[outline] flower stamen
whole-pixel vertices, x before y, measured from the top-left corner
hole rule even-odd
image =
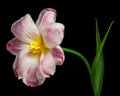
[[[41,53],[44,53],[45,54],[50,50],[47,46],[45,41],[43,37],[42,36],[38,39],[35,39],[30,45],[30,50],[32,54],[41,55]]]

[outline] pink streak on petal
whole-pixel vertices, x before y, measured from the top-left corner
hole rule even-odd
[[[56,29],[60,31],[58,32],[62,33],[60,34],[64,36],[64,32],[65,26],[61,23],[55,23],[51,25],[51,29],[53,30]]]
[[[42,66],[42,64],[44,60],[44,58],[43,60],[44,56],[41,56],[40,63],[38,67],[38,73],[40,73],[43,77],[48,78],[50,78],[50,74],[49,74],[46,72],[44,70]]]
[[[26,77],[23,81],[27,86],[34,87],[38,86],[42,84],[43,84],[44,80],[45,80],[44,77],[41,76],[41,79],[38,78],[36,73],[37,71],[37,67],[35,68],[31,68],[33,67],[29,68],[28,72]]]
[[[42,10],[39,15],[38,20],[37,19],[36,23],[39,29],[41,29],[49,25],[50,24],[54,23],[56,19],[56,10],[51,8],[47,8],[43,10]]]
[[[43,69],[45,73],[52,75],[55,73],[56,65],[55,67],[55,62],[52,56],[50,55],[52,54],[47,54],[42,64],[41,64]]]
[[[14,38],[8,42],[6,46],[7,50],[14,55],[17,55],[15,54],[19,53],[22,48],[21,47],[22,41],[18,40],[20,39]]]
[[[43,34],[44,34],[50,31],[58,30],[61,34],[63,36],[64,36],[64,32],[65,26],[61,23],[55,23],[53,24],[52,24],[46,27]]]
[[[32,67],[31,66],[28,70],[26,78],[30,81],[33,82],[38,82],[36,76],[36,69]]]
[[[48,55],[43,56],[40,60],[40,64],[39,69],[42,75],[45,77],[49,78],[51,76],[49,75],[54,75],[56,68],[54,59],[50,53],[46,54]]]
[[[26,81],[24,79],[24,82],[23,80],[24,84],[30,87],[35,87],[39,86],[38,83],[34,82]]]
[[[35,37],[39,36],[39,33],[37,28],[30,15],[28,14],[27,14],[23,17],[22,17],[18,20],[12,24],[11,30],[12,32],[16,37],[17,38],[26,43],[32,42],[30,41]]]
[[[57,30],[53,30],[48,32],[47,31],[47,35],[46,33],[44,37],[49,48],[53,48],[59,45],[59,43],[60,45],[63,39],[59,31]]]
[[[64,25],[60,23],[55,23],[45,28],[44,32],[42,34],[44,37],[49,48],[53,48],[59,45],[59,43],[60,45],[62,41],[64,36]]]
[[[17,66],[15,70],[18,76],[18,78],[25,78],[28,72],[29,68],[33,67],[31,68],[33,68],[37,65],[39,61],[35,56],[31,55],[30,56],[29,50],[26,49],[28,48],[25,49],[21,51],[20,52],[18,56],[18,58],[17,65],[15,66]]]
[[[63,51],[61,47],[59,46],[58,46],[54,48],[53,47],[51,53],[54,58],[56,62],[56,65],[62,65],[65,59],[65,56]]]
[[[49,8],[46,9],[49,11],[53,11],[55,9]]]

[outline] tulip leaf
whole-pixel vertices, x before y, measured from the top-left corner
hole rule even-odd
[[[104,46],[108,35],[110,31],[112,25],[114,21],[112,21],[104,37],[102,41],[101,42],[99,31],[97,19],[95,19],[96,23],[96,55],[93,61],[92,67],[91,70],[91,83],[93,88],[94,94],[94,96],[100,96],[102,88],[103,83],[104,71],[104,63],[103,48]]]

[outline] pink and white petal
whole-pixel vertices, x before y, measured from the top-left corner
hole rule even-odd
[[[56,17],[56,10],[51,8],[47,8],[43,9],[40,13],[38,18],[36,22],[36,24],[40,30],[44,29],[45,27],[53,23],[55,23]]]
[[[17,63],[17,66],[15,70],[17,74],[19,79],[24,78],[26,78],[27,75],[29,75],[28,72],[30,68],[34,68],[38,65],[36,64],[39,64],[39,59],[38,58],[34,56],[29,53],[29,50],[25,49],[21,51],[20,51]]]
[[[54,23],[56,24],[53,24],[47,27],[42,34],[45,39],[47,44],[49,48],[53,48],[61,44],[62,41],[64,36],[64,25],[63,25],[59,23]]]
[[[30,52],[28,48],[29,48],[29,45],[27,45],[22,48],[25,50],[22,50],[17,54],[13,64],[13,68],[14,70],[18,70],[19,65],[21,64],[25,56],[26,58],[28,54],[29,55]]]
[[[45,31],[44,32],[48,32],[54,30],[52,31],[56,30],[60,30],[58,31],[60,32],[62,36],[64,36],[64,32],[65,26],[61,23],[55,23],[53,24],[52,24],[46,27]],[[43,34],[44,34],[45,33],[43,33]]]
[[[43,84],[46,78],[41,76],[41,79],[38,81],[37,82],[34,82],[33,81],[31,82],[31,80],[30,79],[28,80],[28,79],[25,78],[23,79],[23,82],[26,85],[30,87],[36,87]],[[30,81],[29,80],[30,80]]]
[[[37,75],[37,67],[33,68],[34,67],[30,67],[27,74],[28,74],[23,80],[23,81],[27,86],[34,87],[41,85],[42,85],[45,80],[45,77],[43,77],[39,75],[39,78]]]
[[[35,38],[40,35],[40,34],[37,28],[30,15],[28,14],[26,14],[26,15],[18,20],[12,24],[11,30],[12,32],[16,37],[17,38],[22,41],[27,43],[31,42],[33,38]]]
[[[57,30],[53,31],[52,31],[48,33],[44,36],[44,38],[48,47],[51,48],[53,48],[61,44],[61,43],[63,39],[60,35],[60,32]]]
[[[16,77],[18,76],[17,74],[17,70],[16,72],[18,63],[19,58],[18,54],[17,54],[13,64],[13,70]]]
[[[39,83],[39,85],[42,85],[45,81],[46,77],[43,77],[38,68],[38,66],[36,70],[36,75],[38,79]]]
[[[58,47],[52,48],[51,53],[56,63],[56,65],[62,65],[65,59],[65,56],[63,51],[61,47],[60,46],[56,46]]]
[[[56,68],[55,61],[53,57],[50,53],[49,53],[45,55],[43,54],[42,53],[40,60],[39,69],[40,73],[44,76],[42,77],[45,77],[49,78],[51,76],[49,75],[54,75]]]
[[[7,49],[11,54],[15,55],[20,52],[21,48],[22,50],[21,46],[23,42],[16,38],[14,38],[8,42],[6,46]]]

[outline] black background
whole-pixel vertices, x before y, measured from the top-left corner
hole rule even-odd
[[[73,96],[93,96],[93,92],[90,83],[88,72],[85,65],[84,64],[81,59],[78,58],[78,57],[68,53],[65,53],[65,58],[66,58],[64,63],[63,66],[57,66],[56,74],[49,79],[46,79],[45,83],[41,86],[34,88],[28,87],[22,83],[22,81],[17,79],[14,74],[13,71],[12,66],[15,56],[11,55],[7,50],[6,52],[6,43],[11,39],[14,37],[10,30],[12,23],[19,19],[21,17],[28,13],[32,16],[33,20],[36,21],[39,14],[42,9],[47,8],[52,8],[56,9],[57,13],[57,17],[56,21],[59,22],[63,23],[65,26],[65,34],[64,39],[61,45],[63,47],[70,48],[76,50],[80,52],[87,58],[90,63],[91,64],[95,55],[95,20],[94,18],[96,17],[98,21],[99,27],[100,29],[101,39],[103,38],[107,29],[109,25],[112,20],[116,20],[112,27],[109,35],[106,42],[103,50],[104,52],[105,66],[105,70],[103,86],[102,92],[101,96],[115,96],[116,91],[112,91],[117,87],[114,86],[118,76],[114,76],[117,74],[117,70],[119,63],[119,47],[118,49],[119,43],[120,24],[119,5],[115,2],[103,2],[99,1],[93,2],[88,1],[82,2],[78,1],[52,0],[15,0],[17,1],[10,0],[9,2],[7,1],[1,1],[0,6],[0,62],[0,94],[2,91],[4,95],[7,94],[14,96],[50,96],[67,95],[71,94]]]

